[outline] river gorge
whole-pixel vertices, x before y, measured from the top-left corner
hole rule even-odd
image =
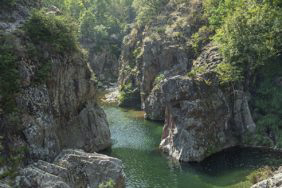
[[[282,154],[261,149],[243,148],[237,147],[229,149],[214,155],[199,163],[181,163],[168,157],[158,149],[161,137],[163,123],[144,120],[144,112],[134,109],[120,108],[114,105],[101,104],[107,116],[110,126],[113,143],[112,149],[104,153],[120,159],[123,161],[126,178],[126,187],[131,188],[145,187],[158,188],[220,188],[226,187],[239,188],[250,187],[250,174],[261,167],[270,166],[276,167],[282,164]]]

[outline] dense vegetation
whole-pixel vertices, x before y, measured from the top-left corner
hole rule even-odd
[[[222,83],[243,83],[246,91],[250,91],[252,95],[252,105],[254,112],[254,118],[258,126],[258,133],[255,140],[256,144],[272,146],[276,145],[281,146],[281,115],[280,110],[281,104],[281,87],[277,80],[281,79],[282,27],[282,4],[280,0],[275,1],[267,0],[261,1],[251,0],[247,1],[243,0],[232,1],[226,0],[204,0],[205,15],[209,21],[207,27],[216,34],[209,38],[220,46],[222,54],[224,59],[222,63],[218,65],[217,71]]]
[[[124,36],[128,30],[129,24],[134,20],[135,14],[132,6],[132,0],[77,0],[57,0],[59,1],[52,0],[44,1],[45,8],[53,5],[57,6],[68,18],[72,18],[74,23],[78,26],[77,31],[77,36],[83,45],[93,51],[98,52],[103,49],[107,49],[114,53],[118,57],[120,53],[121,43]]]
[[[13,37],[14,36],[7,34],[0,34],[0,51],[1,49],[0,60],[1,64],[0,65],[0,89],[1,87],[0,94],[1,98],[0,100],[1,102],[0,111],[2,110],[8,113],[10,113],[14,111],[16,107],[15,102],[15,94],[18,92],[19,88],[19,76],[17,68],[16,59],[17,59],[15,54],[14,53],[12,44],[9,44],[9,39],[10,41]]]
[[[69,21],[65,17],[61,16],[56,16],[52,14],[46,14],[46,12],[40,11],[34,11],[31,17],[25,25],[24,28],[27,33],[31,39],[33,43],[37,44],[46,42],[51,44],[52,46],[50,48],[55,50],[58,52],[66,52],[64,51],[70,52],[76,49],[78,44],[77,44],[75,36],[75,29]]]

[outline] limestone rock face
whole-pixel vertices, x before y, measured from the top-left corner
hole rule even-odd
[[[163,132],[162,141],[160,145],[161,149],[176,159],[183,161],[200,161],[208,156],[225,148],[236,145],[236,141],[232,134],[229,123],[228,123],[230,116],[230,110],[228,104],[222,91],[216,87],[209,86],[204,82],[181,77],[170,78],[163,86],[164,91],[165,89],[165,97],[167,102],[165,120],[165,126]]]
[[[86,153],[81,150],[63,150],[52,164],[44,161],[39,161],[25,168],[20,171],[20,176],[16,177],[17,186],[21,187],[30,188],[35,188],[33,187],[42,188],[48,187],[67,188],[96,188],[100,185],[107,182],[112,181],[115,188],[121,188],[125,187],[125,177],[123,171],[122,162],[118,159],[95,153]]]
[[[162,101],[158,101],[156,93],[151,94],[153,90],[158,84],[159,78],[164,77],[166,78],[177,75],[182,75],[190,71],[192,65],[192,61],[195,57],[194,51],[191,44],[191,37],[199,28],[202,22],[198,16],[201,12],[202,0],[197,0],[195,1],[188,1],[184,3],[175,3],[175,1],[170,1],[162,10],[159,16],[160,19],[153,19],[151,24],[143,28],[133,27],[130,34],[124,38],[121,56],[120,59],[119,78],[118,80],[121,92],[128,93],[124,96],[131,100],[130,104],[136,107],[140,107],[145,110],[145,118],[153,120],[164,120],[164,109]]]
[[[68,148],[81,149],[91,152],[99,151],[111,146],[110,132],[104,111],[96,104],[96,84],[93,71],[80,50],[76,49],[71,52],[65,51],[59,53],[47,42],[41,41],[40,45],[33,41],[27,32],[17,30],[28,18],[33,7],[40,7],[40,0],[23,0],[17,1],[13,4],[6,3],[1,5],[0,22],[0,29],[9,34],[9,38],[3,35],[3,40],[13,47],[16,56],[20,82],[19,91],[16,96],[17,107],[19,111],[16,118],[18,118],[17,124],[19,135],[28,148],[31,159],[38,159],[50,161],[54,159],[62,149]],[[53,14],[59,14],[60,11],[55,7],[50,6],[49,11]],[[8,121],[3,121],[9,118],[0,116],[0,121],[8,125],[2,127],[11,127]],[[27,46],[37,49],[37,53],[31,56]],[[2,21],[7,24],[7,28],[1,28]],[[41,57],[39,59],[36,54]]]
[[[28,67],[30,71],[23,72],[21,80],[25,85],[17,100],[18,105],[23,110],[22,119],[23,123],[22,128],[24,134],[30,148],[31,156],[36,159],[51,160],[64,148],[76,148],[83,149],[90,152],[102,150],[111,146],[110,133],[105,113],[95,102],[96,93],[95,82],[91,80],[92,74],[86,63],[78,54],[74,54],[70,59],[53,58],[52,66],[50,76],[45,83],[35,86],[28,80],[34,76],[33,65],[26,66],[26,63],[20,63],[20,67],[24,67]],[[19,70],[29,70],[26,68],[22,68]]]
[[[92,50],[89,51],[89,62],[98,80],[105,84],[108,84],[117,82],[118,76],[118,66],[119,66],[118,62],[118,58],[108,50],[106,49],[105,49],[102,51],[97,53]]]
[[[17,2],[12,5],[14,6],[9,5],[5,2],[6,3],[1,2],[0,6],[1,10],[0,17],[0,30],[2,30],[10,32],[15,30],[23,24],[28,16],[29,16],[30,10],[30,8],[39,6],[40,2],[39,0],[20,0],[22,1],[17,1]]]
[[[212,45],[213,44],[210,44],[205,47],[203,51],[196,60],[187,67],[184,62],[176,65],[171,69],[167,71],[165,71],[163,75],[164,79],[152,89],[147,98],[145,99],[144,106],[145,115],[147,119],[156,120],[165,120],[165,112],[166,102],[164,98],[164,94],[165,92],[161,86],[163,85],[168,78],[178,75],[183,75],[190,71],[195,67],[200,66],[205,66],[205,70],[206,71],[201,74],[213,72],[210,70],[215,67],[218,63],[220,63],[222,59],[220,55],[217,47]]]
[[[204,80],[193,79],[186,77],[177,76],[169,79],[163,84],[162,89],[164,91],[164,98],[166,105],[165,123],[160,148],[171,156],[181,161],[201,161],[210,155],[229,147],[237,145],[241,143],[241,136],[248,132],[254,131],[255,126],[253,123],[251,116],[246,115],[249,113],[246,98],[239,98],[238,96],[242,97],[242,95],[235,95],[235,103],[238,103],[239,107],[237,105],[233,106],[228,96],[219,86],[207,84]]]

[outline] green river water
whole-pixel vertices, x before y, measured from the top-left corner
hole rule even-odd
[[[250,184],[246,177],[254,170],[266,165],[277,165],[282,164],[282,155],[276,153],[247,148],[233,148],[212,156],[201,163],[186,163],[182,164],[169,158],[158,150],[158,146],[160,142],[162,129],[163,124],[144,120],[143,117],[143,112],[135,110],[126,109],[105,105],[103,107],[107,115],[110,126],[113,141],[113,145],[111,150],[104,152],[111,156],[116,157],[122,160],[124,165],[126,177],[126,184],[128,188],[213,188],[224,187],[239,188],[250,187]]]

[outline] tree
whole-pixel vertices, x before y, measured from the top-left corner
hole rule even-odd
[[[282,11],[280,8],[271,6],[267,3],[263,4],[256,3],[253,0],[253,3],[243,7],[242,6],[236,7],[234,12],[229,14],[221,27],[217,32],[215,39],[220,45],[225,62],[238,66],[246,72],[252,73],[267,62],[272,57],[276,56],[281,53],[282,47]]]
[[[136,17],[137,22],[139,25],[143,25],[150,22],[152,19],[154,17],[158,15],[163,7],[170,1],[167,0],[134,0],[133,5],[137,12],[137,19]]]

